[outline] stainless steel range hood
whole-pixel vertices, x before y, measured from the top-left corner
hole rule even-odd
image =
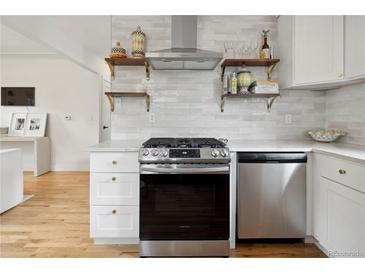
[[[221,53],[199,49],[197,49],[197,16],[172,16],[171,31],[172,48],[162,50],[147,52],[146,57],[149,61],[153,69],[160,70],[213,70],[224,56]]]

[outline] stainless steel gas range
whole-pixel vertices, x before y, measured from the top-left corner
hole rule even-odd
[[[199,256],[203,257],[218,256],[229,256],[229,171],[230,153],[224,142],[213,138],[152,138],[145,142],[139,152],[140,172],[140,257],[150,257]]]

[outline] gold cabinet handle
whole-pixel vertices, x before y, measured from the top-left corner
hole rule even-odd
[[[116,212],[116,209],[113,209],[112,212],[112,214],[116,214],[117,210]]]
[[[116,181],[116,177],[112,177],[112,181]]]
[[[117,163],[116,159],[115,161],[114,159],[112,162],[113,165],[116,165]]]
[[[346,170],[342,169],[339,169],[338,173],[339,171],[339,174],[346,174]]]

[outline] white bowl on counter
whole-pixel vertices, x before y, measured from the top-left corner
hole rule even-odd
[[[312,138],[314,140],[319,142],[323,142],[327,143],[336,141],[339,138],[346,135],[348,133],[344,131],[343,130],[330,128],[331,129],[314,129],[307,132]]]

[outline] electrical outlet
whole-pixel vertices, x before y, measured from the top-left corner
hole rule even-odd
[[[155,114],[154,113],[150,113],[149,118],[150,123],[155,123]]]
[[[292,115],[290,114],[286,114],[285,117],[285,123],[287,124],[291,124],[292,122]]]

